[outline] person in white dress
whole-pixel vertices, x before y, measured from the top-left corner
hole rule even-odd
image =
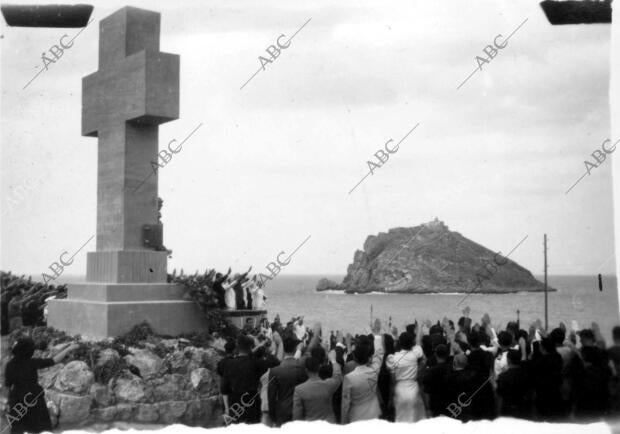
[[[255,293],[254,293],[253,297],[253,301],[254,309],[257,310],[262,310],[265,303],[265,301],[264,290],[260,287],[256,287]]]
[[[386,366],[393,375],[395,383],[394,390],[395,421],[413,423],[425,417],[425,412],[419,389],[418,381],[419,364],[424,360],[424,355],[420,346],[415,344],[415,336],[407,332],[403,332],[399,337],[400,351],[387,357],[386,362]]]
[[[222,284],[225,292],[225,298],[226,308],[229,310],[236,310],[236,295],[233,287],[237,280],[226,282]]]

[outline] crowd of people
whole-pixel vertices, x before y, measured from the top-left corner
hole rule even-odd
[[[475,325],[469,316],[462,316],[456,323],[446,318],[434,324],[428,321],[406,325],[400,334],[391,324],[384,328],[378,319],[371,326],[372,333],[353,336],[339,332],[323,334],[320,324],[308,329],[300,316],[282,324],[278,316],[271,325],[265,318],[257,329],[247,330],[225,344],[226,356],[217,366],[221,380],[220,389],[224,403],[226,423],[262,423],[269,426],[278,426],[294,420],[320,420],[342,424],[371,419],[382,419],[398,422],[415,422],[425,418],[445,416],[465,421],[509,417],[556,422],[574,422],[600,420],[620,415],[620,326],[613,328],[613,344],[607,348],[596,322],[588,329],[579,329],[575,322],[569,329],[563,324],[547,332],[537,320],[526,331],[516,322],[509,322],[502,331],[493,326],[487,313]]]
[[[0,271],[0,290],[1,311],[0,315],[1,325],[1,335],[7,335],[10,331],[23,326],[37,326],[45,323],[45,314],[44,310],[46,303],[49,299],[66,297],[67,291],[66,285],[53,286],[33,281],[32,276],[26,279],[24,275],[20,276],[14,275],[10,272]]]

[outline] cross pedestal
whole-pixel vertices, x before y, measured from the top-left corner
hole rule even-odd
[[[184,290],[181,286],[167,283],[167,252],[146,247],[143,238],[144,225],[158,225],[158,174],[153,172],[151,162],[158,158],[158,125],[179,118],[179,55],[159,52],[160,13],[125,6],[100,22],[99,71],[82,78],[82,135],[98,138],[97,215],[96,252],[88,252],[86,283],[69,285],[68,298],[49,302],[48,325],[75,334],[80,334],[88,338],[100,338],[122,334],[138,323],[146,320],[158,334],[173,335],[207,328],[206,319],[193,301],[183,299]]]

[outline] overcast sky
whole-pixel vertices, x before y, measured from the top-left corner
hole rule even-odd
[[[581,274],[614,273],[611,163],[606,160],[568,194],[564,193],[585,171],[584,160],[610,136],[609,95],[610,25],[550,26],[536,1],[260,1],[163,1],[95,1],[94,19],[58,61],[23,89],[42,64],[41,55],[65,33],[72,37],[79,29],[35,29],[2,27],[1,52],[1,182],[2,200],[0,269],[39,275],[65,250],[72,254],[95,233],[97,139],[80,136],[81,78],[97,70],[98,21],[126,4],[161,12],[161,51],[181,55],[180,119],[160,126],[160,150],[172,139],[182,140],[200,123],[204,124],[160,172],[165,245],[174,251],[168,266],[192,271],[209,267],[262,270],[281,250],[288,254],[310,235],[283,272],[289,274],[342,274],[368,235],[427,222],[436,216],[453,230],[493,250],[507,252],[527,235],[527,239],[510,257],[536,274],[542,273],[542,234],[549,236],[549,270],[551,274]],[[475,58],[499,33],[506,37],[525,21],[501,52],[457,90],[457,86],[478,66]],[[292,41],[291,46],[240,90],[260,65],[258,58],[282,34],[289,36],[311,19]],[[397,142],[419,123],[388,161],[348,194],[368,171],[367,162],[390,138]],[[85,274],[87,252],[95,249],[94,238],[65,273]]]

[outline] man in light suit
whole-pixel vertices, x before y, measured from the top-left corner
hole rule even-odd
[[[351,372],[344,377],[342,397],[342,403],[341,422],[345,424],[363,420],[378,419],[381,413],[378,397],[377,385],[378,375],[383,359],[383,355],[384,351],[382,343],[375,348],[373,357],[373,346],[370,340],[366,336],[365,339],[357,344],[353,353],[356,360],[359,365]],[[372,355],[372,363],[369,362]]]
[[[332,423],[336,423],[336,419],[332,403],[332,396],[338,389],[342,381],[342,374],[340,365],[336,361],[335,351],[330,351],[328,354],[333,367],[333,377],[322,380],[319,376],[320,361],[314,357],[308,357],[305,362],[305,366],[306,372],[309,377],[307,381],[295,387],[293,401],[293,420],[300,420],[311,421],[322,420]]]

